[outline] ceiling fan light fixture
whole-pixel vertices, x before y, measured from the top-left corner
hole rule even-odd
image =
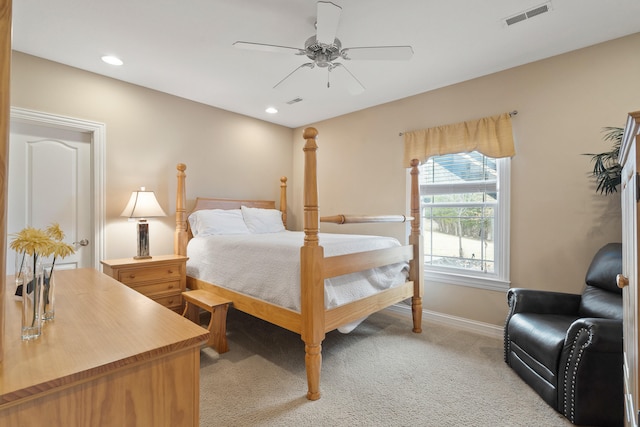
[[[329,63],[340,57],[341,47],[341,42],[336,37],[331,45],[318,42],[316,36],[310,36],[305,43],[305,53],[307,57],[315,62],[319,67],[326,67],[328,63]]]

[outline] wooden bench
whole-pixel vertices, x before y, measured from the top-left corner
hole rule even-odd
[[[199,309],[201,308],[211,313],[211,317],[208,327],[210,333],[210,337],[207,344],[212,347],[219,353],[224,353],[229,351],[226,336],[226,320],[228,308],[232,301],[214,294],[205,290],[200,289],[196,290],[186,291],[182,293],[185,302],[185,306],[183,316],[188,318],[199,325]]]

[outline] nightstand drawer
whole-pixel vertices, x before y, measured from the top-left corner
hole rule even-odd
[[[142,268],[122,269],[124,270],[119,271],[117,280],[128,285],[131,285],[148,281],[155,281],[169,279],[175,279],[180,280],[182,275],[179,263],[174,265],[157,266]]]
[[[181,282],[179,279],[169,281],[144,284],[134,284],[129,287],[143,294],[155,299],[154,295],[168,294],[173,293],[177,294],[182,292]]]
[[[178,294],[164,297],[157,298],[153,298],[153,300],[162,305],[166,307],[175,311],[180,310],[182,306],[182,294]]]

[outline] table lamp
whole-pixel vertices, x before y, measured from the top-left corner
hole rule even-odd
[[[121,215],[129,218],[138,220],[137,227],[138,236],[137,247],[137,256],[134,256],[134,259],[143,259],[152,258],[149,254],[149,231],[147,218],[165,216],[167,216],[159,204],[153,191],[146,191],[145,187],[141,187],[139,191],[133,191],[129,200]]]

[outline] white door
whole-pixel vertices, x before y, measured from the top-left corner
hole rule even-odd
[[[94,232],[93,228],[92,177],[92,167],[91,150],[92,134],[88,132],[64,129],[38,124],[12,121],[10,128],[10,140],[8,170],[8,201],[7,224],[8,242],[11,242],[11,234],[19,231],[27,225],[43,229],[53,223],[58,223],[65,234],[65,242],[73,245],[76,250],[75,254],[56,261],[56,267],[61,269],[93,267],[95,263],[93,258]],[[13,274],[15,252],[7,248],[7,274]]]
[[[625,426],[637,427],[638,396],[638,318],[638,290],[637,286],[638,260],[637,236],[638,231],[637,222],[637,190],[636,180],[637,154],[635,141],[630,145],[622,173],[621,193],[622,203],[622,233],[623,255],[623,268],[622,275],[629,280],[623,288],[623,307],[624,311],[623,328],[623,369],[624,375],[626,419]]]

